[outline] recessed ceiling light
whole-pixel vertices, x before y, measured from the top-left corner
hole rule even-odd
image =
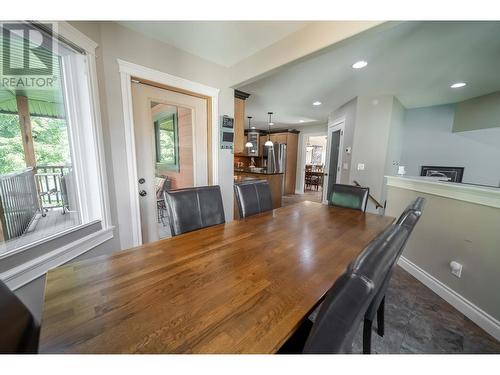
[[[304,120],[299,120],[300,123],[304,123],[306,121]]]
[[[360,61],[355,62],[352,66],[352,68],[356,69],[360,69],[365,67],[369,64],[365,61],[362,60]]]
[[[460,88],[466,86],[466,83],[464,82],[458,82],[453,84],[449,87],[452,88]]]
[[[322,104],[320,101],[316,101],[312,103],[314,107],[315,106],[318,106]]]

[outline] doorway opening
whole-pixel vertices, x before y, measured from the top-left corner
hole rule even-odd
[[[325,173],[324,176],[323,202],[327,203],[331,193],[333,185],[341,182],[341,174],[342,156],[344,129],[345,122],[343,121],[330,125],[328,128],[328,135]]]
[[[305,155],[304,162],[304,198],[312,201],[321,202],[322,200],[325,168],[327,148],[327,135],[310,135],[305,137],[303,155]]]

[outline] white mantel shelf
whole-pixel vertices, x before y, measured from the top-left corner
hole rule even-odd
[[[473,203],[491,207],[500,208],[500,188],[486,187],[441,181],[417,177],[408,177],[386,176],[387,186],[396,187],[449,198]]]

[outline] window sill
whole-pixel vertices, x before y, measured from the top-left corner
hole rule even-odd
[[[41,276],[51,269],[63,264],[107,241],[113,238],[113,233],[114,227],[112,226],[93,233],[36,258],[30,260],[24,263],[10,269],[0,274],[0,279],[7,284],[10,289],[15,290]]]

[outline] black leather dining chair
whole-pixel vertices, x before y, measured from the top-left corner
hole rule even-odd
[[[356,324],[351,328],[356,332],[362,319],[373,300],[378,290],[383,283],[385,276],[393,265],[394,260],[397,256],[399,249],[403,245],[407,235],[407,229],[403,227],[395,225],[391,225],[368,244],[360,254],[348,267],[344,275],[355,275],[372,283],[373,289],[371,294],[363,296],[365,299],[359,320],[346,321],[346,324]],[[329,303],[326,298],[314,313],[310,315],[309,319],[313,321],[313,328],[317,326],[323,310],[323,314],[325,314],[324,305]],[[347,331],[337,327],[340,331],[341,335],[348,334],[347,338],[352,344],[352,339],[350,338],[351,330]],[[337,281],[332,289],[338,288]],[[329,334],[333,335],[333,331]],[[313,331],[311,330],[311,336]]]
[[[352,352],[352,343],[364,313],[375,291],[373,282],[365,277],[347,272],[345,272],[335,283],[326,295],[304,346],[303,353],[310,354],[343,354]]]
[[[396,225],[392,225],[367,246],[353,262],[349,265],[349,269],[354,273],[362,275],[374,281],[375,287],[375,294],[369,304],[364,316],[363,331],[363,353],[368,355],[371,351],[371,340],[372,324],[375,314],[377,317],[378,327],[383,329],[385,293],[389,283],[393,268],[408,238],[409,232],[406,227]]]
[[[369,195],[369,187],[361,187],[352,185],[336,184],[332,185],[332,191],[329,200],[329,205],[330,205],[359,210],[365,212]]]
[[[39,326],[35,319],[27,308],[9,288],[0,280],[0,354],[36,354],[38,350]]]
[[[410,236],[422,213],[425,202],[425,198],[419,197],[403,211],[395,226],[396,227],[406,228],[406,235],[404,241],[400,247],[393,262],[384,279],[380,286],[377,290],[376,294],[368,308],[365,315],[363,327],[363,352],[368,355],[371,351],[371,338],[373,321],[377,316],[377,334],[382,337],[385,332],[385,296],[396,264]],[[367,254],[363,255],[367,257],[371,255]]]
[[[425,198],[421,197],[417,197],[410,205],[408,205],[398,219],[397,222],[398,225],[404,225],[412,231],[419,219],[422,214],[425,203]]]
[[[260,213],[272,210],[273,206],[272,197],[268,181],[264,180],[252,180],[236,183],[234,185],[234,190],[237,204],[239,211],[240,218],[243,218]]]
[[[171,231],[173,236],[215,225],[225,223],[225,218],[221,192],[219,186],[206,186],[202,187],[198,187],[164,191],[164,198],[167,209]]]

